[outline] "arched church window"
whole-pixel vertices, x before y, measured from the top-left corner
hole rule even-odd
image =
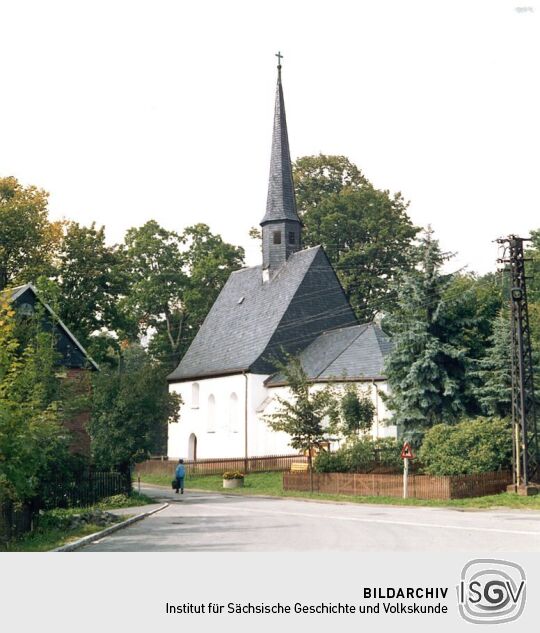
[[[211,433],[215,432],[215,397],[212,393],[208,399],[207,423],[207,432]]]
[[[233,432],[237,433],[239,429],[238,406],[238,399],[237,394],[233,392],[230,396],[229,401],[229,429]]]
[[[277,245],[281,244],[281,231],[274,231],[273,234],[273,244]]]
[[[192,396],[191,407],[194,408],[198,408],[199,406],[199,396],[200,388],[198,383],[193,383],[192,386]]]

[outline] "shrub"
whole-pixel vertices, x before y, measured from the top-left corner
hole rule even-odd
[[[238,471],[229,471],[224,473],[223,474],[223,479],[242,479],[244,478],[244,474]]]
[[[465,420],[453,426],[442,424],[435,425],[426,432],[419,456],[425,472],[432,475],[449,475],[472,474],[494,471],[510,468],[511,463],[512,449],[511,426],[506,420],[478,418],[473,420]]]
[[[402,465],[400,457],[400,447],[394,438],[386,438],[375,440],[368,438],[356,438],[350,440],[334,453],[321,452],[315,460],[314,467],[317,472],[369,472],[377,466],[382,466],[399,469]]]
[[[314,458],[314,470],[321,473],[332,472],[347,472],[347,467],[343,451],[332,452],[322,451]]]
[[[380,438],[373,441],[374,447],[377,454],[377,460],[380,465],[389,468],[394,468],[400,471],[403,467],[403,461],[401,458],[401,453],[402,443],[395,438],[387,437],[389,438]]]

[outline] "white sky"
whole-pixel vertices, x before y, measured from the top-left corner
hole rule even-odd
[[[410,217],[421,226],[431,222],[444,248],[460,253],[453,265],[483,272],[494,268],[497,250],[491,240],[508,232],[525,233],[540,226],[538,181],[540,172],[540,0],[398,0],[262,0],[256,1],[225,0],[123,0],[59,1],[0,0],[0,123],[0,175],[14,175],[25,184],[35,184],[49,190],[51,215],[106,225],[110,241],[121,241],[125,229],[154,218],[166,227],[180,231],[189,224],[204,222],[230,242],[246,246],[249,265],[259,262],[258,245],[246,236],[264,215],[269,162],[277,49],[283,52],[283,78],[292,156],[320,153],[348,155],[377,187],[402,192],[411,202]]]

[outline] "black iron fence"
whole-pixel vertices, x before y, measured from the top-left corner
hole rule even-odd
[[[40,491],[40,507],[45,509],[75,507],[90,507],[104,498],[120,494],[128,494],[131,490],[131,477],[129,473],[98,471],[89,470],[79,473],[73,477],[43,482]]]
[[[0,547],[20,535],[26,532],[31,531],[35,522],[37,514],[35,508],[29,503],[23,504],[15,503],[8,500],[0,501]]]
[[[0,501],[0,546],[21,535],[34,529],[38,522],[40,509],[69,508],[82,508],[92,506],[105,498],[120,494],[130,494],[132,487],[130,473],[108,472],[89,470],[85,470],[61,479],[43,481],[40,486],[39,495],[30,502],[18,503],[7,500]]]

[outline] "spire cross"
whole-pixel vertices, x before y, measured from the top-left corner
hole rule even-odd
[[[279,50],[278,53],[274,55],[277,57],[278,57],[278,68],[281,68],[281,60],[283,57]]]

